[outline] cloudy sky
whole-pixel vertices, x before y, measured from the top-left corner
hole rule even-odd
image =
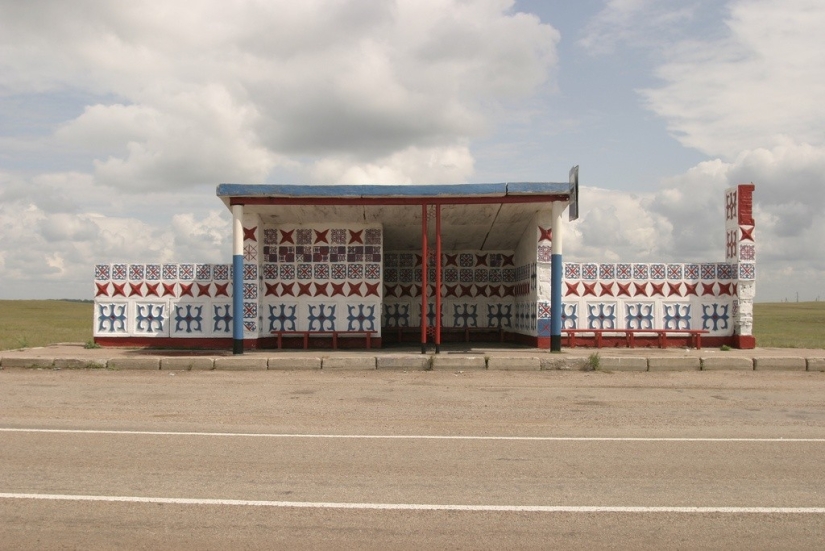
[[[93,263],[101,262],[229,262],[231,251],[230,217],[214,192],[217,183],[439,183],[566,180],[570,166],[581,165],[581,217],[568,231],[564,252],[567,260],[652,261],[724,260],[723,189],[736,183],[755,182],[758,259],[757,301],[825,299],[825,172],[825,4],[820,0],[483,0],[202,0],[195,5],[182,0],[127,2],[108,0],[0,0],[0,298],[92,298]]]

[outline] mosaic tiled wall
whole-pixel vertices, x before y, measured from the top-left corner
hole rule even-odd
[[[261,316],[262,332],[301,330],[375,331],[380,334],[380,317],[382,294],[382,231],[380,226],[330,225],[304,225],[264,226],[260,271],[261,285]]]
[[[737,292],[737,266],[727,263],[652,263],[648,264],[634,263],[564,263],[564,285],[563,328],[602,329],[707,329],[712,336],[729,335],[732,331],[733,300]]]
[[[442,323],[444,327],[500,327],[512,329],[515,319],[514,304],[519,288],[513,251],[496,251],[492,252],[466,250],[462,251],[448,251],[442,255]],[[420,327],[422,283],[422,254],[408,251],[390,251],[384,255],[384,285],[383,324],[387,327]],[[428,262],[428,281],[435,282],[435,254],[431,252]],[[434,298],[430,298],[428,324],[434,325]],[[428,287],[428,297],[434,297],[435,285],[430,283]]]
[[[132,264],[118,263],[95,265],[94,336],[163,337],[231,337],[232,329],[232,266],[224,264]]]

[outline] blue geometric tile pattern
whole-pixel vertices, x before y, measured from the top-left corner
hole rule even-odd
[[[347,331],[375,331],[375,305],[366,305],[362,304],[352,305],[348,304],[347,327]]]
[[[322,304],[317,305],[309,305],[309,311],[308,320],[309,324],[308,329],[311,331],[328,331],[335,330],[336,314],[336,304]]]
[[[297,305],[281,304],[269,306],[269,331],[293,331],[297,330]]]
[[[691,329],[691,309],[689,304],[664,304],[664,329]]]

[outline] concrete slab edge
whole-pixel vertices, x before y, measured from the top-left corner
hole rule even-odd
[[[766,357],[760,358],[754,358],[754,369],[758,371],[774,370],[777,371],[805,371],[807,368],[807,362],[805,358],[801,357]]]
[[[753,358],[734,356],[712,356],[710,357],[701,357],[701,369],[705,371],[720,370],[739,370],[752,371],[754,368],[754,362]]]
[[[376,370],[376,356],[333,356],[331,357],[323,357],[321,361],[321,369],[326,370]]]
[[[279,356],[267,358],[267,370],[320,370],[322,367],[322,361],[321,357],[291,356]]]
[[[818,371],[820,372],[825,371],[825,357],[820,357],[816,358],[806,358],[806,365],[807,371]]]
[[[483,370],[487,369],[487,358],[482,355],[464,355],[458,356],[440,355],[432,356],[432,370]]]

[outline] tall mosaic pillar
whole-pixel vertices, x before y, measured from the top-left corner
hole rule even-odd
[[[756,344],[753,335],[753,303],[755,295],[755,244],[753,210],[753,192],[756,187],[752,184],[741,184],[726,191],[726,261],[734,267],[734,277],[736,281],[736,291],[733,303],[734,345],[738,348],[754,348]]]

